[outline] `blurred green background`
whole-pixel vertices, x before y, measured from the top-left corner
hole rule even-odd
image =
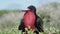
[[[44,27],[44,32],[42,33],[41,31],[40,34],[60,34],[60,3],[54,2],[52,3],[50,3],[37,8],[37,14],[43,19]],[[23,17],[24,12],[21,12],[21,10],[0,10],[0,34],[21,34],[21,31],[18,30],[18,27],[20,23],[20,21]],[[32,34],[32,32],[30,31],[31,33],[28,34]]]

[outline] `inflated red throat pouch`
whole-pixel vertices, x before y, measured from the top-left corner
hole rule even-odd
[[[31,26],[29,27],[33,29],[35,26],[34,27],[35,19],[36,19],[35,14],[31,11],[29,11],[25,13],[24,16],[24,23],[25,27],[29,26]]]

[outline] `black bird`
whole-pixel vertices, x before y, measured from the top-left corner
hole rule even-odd
[[[34,26],[36,30],[35,29],[34,33],[39,34],[39,32],[44,32],[43,27],[43,22],[41,18],[42,17],[40,17],[36,14],[36,10],[35,6],[32,5],[27,8],[30,9],[25,11],[27,12],[23,15],[26,15],[30,10],[33,14],[34,12],[35,18],[35,22],[33,19],[34,23]],[[24,22],[24,18],[22,18],[21,23],[18,28],[20,30],[22,30],[22,32],[25,32],[25,28],[26,26],[24,24],[25,20]],[[30,26],[30,28],[31,28],[31,27]]]

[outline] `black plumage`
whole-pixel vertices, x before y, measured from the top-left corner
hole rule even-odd
[[[35,26],[36,30],[37,29],[35,32],[36,34],[40,34],[37,32],[44,32],[43,27],[43,22],[41,18],[42,17],[39,17],[36,13],[36,8],[35,7],[31,5],[31,6],[28,7],[29,9],[33,11],[36,17]],[[25,31],[24,27],[25,28],[24,24],[24,20],[22,18],[21,23],[18,28],[18,29],[23,31],[24,33]]]

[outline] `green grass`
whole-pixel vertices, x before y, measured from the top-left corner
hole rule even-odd
[[[10,21],[6,21],[2,23],[0,23],[0,34],[20,34],[23,33],[19,30],[18,29],[18,24],[20,23],[14,23]],[[47,20],[49,16],[48,17],[46,16],[42,13],[40,13],[41,18],[42,17],[44,24],[44,32],[38,32],[41,34],[60,34],[60,30],[53,27],[54,28],[50,27],[49,28],[49,24]],[[0,12],[0,16],[5,15],[3,14],[8,14],[9,12],[5,10],[1,10]],[[30,29],[29,34],[33,34],[33,31],[31,30]]]
[[[18,30],[18,26],[16,26],[10,29],[8,29],[0,30],[0,34],[21,34],[22,32]],[[56,29],[54,30],[45,30],[45,32],[38,32],[41,34],[60,34],[60,31]],[[30,29],[29,34],[33,34],[33,31],[31,30]]]
[[[0,10],[0,16],[1,16],[8,13],[8,11],[4,10]]]
[[[5,14],[7,14],[13,12],[19,12],[19,10],[0,10],[0,17],[4,15]]]

